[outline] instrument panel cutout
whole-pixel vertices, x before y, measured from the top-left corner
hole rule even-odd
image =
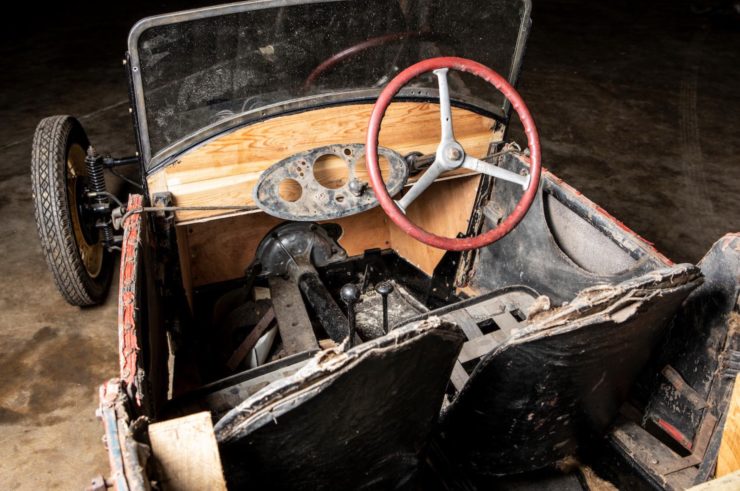
[[[296,221],[311,221],[335,219],[360,213],[379,205],[375,195],[369,184],[365,167],[365,146],[361,144],[335,144],[297,153],[273,165],[262,174],[253,191],[254,202],[266,213],[279,218]],[[379,148],[379,153],[388,166],[383,173],[389,194],[394,195],[401,191],[408,178],[408,166],[401,155],[387,148]]]

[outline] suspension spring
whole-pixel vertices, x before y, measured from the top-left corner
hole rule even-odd
[[[90,191],[95,194],[92,203],[92,207],[95,214],[101,217],[96,223],[96,226],[102,230],[105,245],[109,247],[114,244],[114,235],[111,223],[110,214],[110,202],[106,194],[106,187],[105,183],[103,162],[101,157],[96,154],[92,146],[89,146],[85,160]]]

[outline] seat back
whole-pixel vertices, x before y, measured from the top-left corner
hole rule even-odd
[[[448,454],[475,476],[491,476],[518,473],[543,468],[574,454],[589,435],[603,434],[616,415],[639,371],[643,368],[670,321],[688,293],[702,282],[699,271],[693,265],[680,265],[650,273],[613,286],[601,286],[584,290],[570,304],[532,316],[527,325],[482,359],[477,365],[466,384],[443,416],[441,428],[444,445]]]
[[[455,326],[436,319],[430,319],[394,330],[382,337],[345,351],[334,349],[320,353],[296,374],[265,388],[226,414],[215,427],[229,488],[272,489],[392,489],[401,485],[414,475],[421,452],[437,419],[452,368],[463,341],[463,336]]]

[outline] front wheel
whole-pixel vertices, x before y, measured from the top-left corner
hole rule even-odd
[[[72,116],[54,116],[43,119],[37,126],[33,141],[31,165],[32,188],[36,222],[43,253],[58,289],[68,303],[78,306],[87,306],[99,304],[105,300],[111,282],[113,267],[112,255],[104,245],[100,229],[95,227],[95,216],[87,207],[88,178],[85,158],[89,141],[80,123]]]

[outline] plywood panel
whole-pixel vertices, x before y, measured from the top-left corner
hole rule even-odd
[[[456,237],[459,232],[466,232],[480,181],[480,176],[476,175],[452,180],[437,182],[409,207],[407,215],[411,221],[427,231],[439,235],[449,237]],[[389,229],[392,246],[398,253],[427,274],[431,274],[446,251],[425,245],[409,236],[391,222]]]
[[[152,451],[164,475],[162,485],[165,490],[181,491],[212,490],[217,491],[226,489],[218,448],[213,429],[210,412],[203,412],[150,425],[148,431],[152,447]]]
[[[189,245],[189,253],[187,258],[181,257],[181,261],[190,263],[190,276],[193,287],[240,277],[251,262],[258,244],[266,234],[283,220],[261,213],[233,216],[191,225],[177,227],[186,229]]]
[[[253,258],[258,244],[268,231],[283,221],[260,212],[179,225],[178,236],[185,235],[189,248],[189,254],[181,256],[184,271],[189,271],[193,287],[241,277]],[[445,252],[425,245],[406,235],[391,222],[379,206],[363,213],[331,221],[340,225],[345,230],[339,242],[347,251],[350,256],[358,255],[371,248],[393,248],[403,257],[426,273],[431,274]],[[478,175],[436,182],[409,207],[408,214],[412,220],[430,232],[450,237],[466,231],[480,179]],[[192,286],[187,283],[186,290]]]
[[[714,479],[692,487],[687,490],[690,491],[736,491],[740,489],[740,471],[735,472],[724,476],[720,478]]]
[[[185,229],[190,249],[188,256],[181,256],[181,260],[187,263],[193,287],[241,277],[253,259],[257,246],[266,234],[283,220],[259,212],[250,214],[226,217],[208,221],[178,226],[178,230]],[[347,251],[350,256],[359,254],[370,248],[390,248],[389,234],[386,216],[379,207],[364,213],[332,221],[342,226],[344,232],[338,241]]]
[[[173,193],[175,204],[180,206],[221,205],[253,206],[252,189],[262,172],[273,164],[295,153],[322,146],[340,143],[363,143],[372,104],[356,104],[344,106],[325,108],[275,118],[244,127],[213,139],[191,150],[179,158],[177,162],[149,176],[150,192],[168,191]],[[433,154],[440,139],[439,111],[437,104],[404,102],[391,104],[386,115],[380,137],[380,145],[390,148],[403,155],[413,151]],[[477,156],[485,155],[492,137],[493,120],[461,108],[453,108],[454,133],[468,153]],[[177,213],[178,220],[183,221],[222,214],[218,211],[191,211]]]
[[[386,249],[391,247],[390,237],[388,227],[389,220],[381,208],[377,207],[366,212],[341,219],[332,221],[339,224],[343,227],[344,232],[342,236],[339,240],[340,245],[346,250],[349,256],[353,256],[361,254],[368,249],[375,248]]]
[[[728,409],[727,415],[718,456],[717,465],[716,476],[721,477],[734,472],[740,470],[740,374],[736,378]]]

